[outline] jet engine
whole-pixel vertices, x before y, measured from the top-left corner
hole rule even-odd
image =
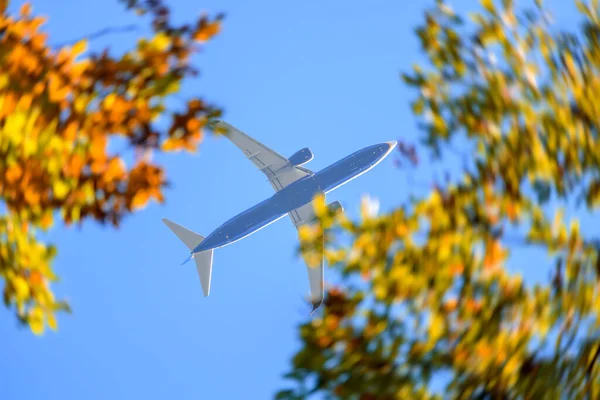
[[[326,206],[331,214],[335,215],[340,212],[343,212],[343,207],[339,201],[335,201],[331,203]],[[316,221],[317,217],[316,217],[313,212],[312,215],[309,219],[309,223],[312,223]]]
[[[309,148],[304,148],[294,153],[290,158],[289,156],[289,161],[292,166],[300,166],[305,164],[312,160],[315,157]]]
[[[335,214],[336,214],[339,212],[343,212],[343,207],[339,201],[335,201],[327,205],[329,211]]]

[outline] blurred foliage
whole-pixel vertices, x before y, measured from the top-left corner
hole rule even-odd
[[[219,32],[221,16],[213,18],[202,16],[192,25],[171,25],[168,8],[160,0],[126,1],[127,7],[152,18],[152,36],[140,38],[135,46],[117,58],[107,50],[82,57],[87,45],[85,38],[73,45],[55,49],[47,44],[47,34],[40,30],[45,18],[32,15],[30,5],[24,4],[17,15],[9,15],[7,1],[0,1],[0,193],[5,214],[0,217],[0,275],[5,281],[3,295],[5,305],[16,310],[17,317],[37,334],[43,333],[45,326],[56,329],[55,311],[70,309],[66,302],[56,300],[48,284],[57,279],[51,264],[57,249],[38,240],[39,232],[48,230],[58,218],[68,225],[88,220],[118,226],[123,217],[143,207],[151,200],[163,201],[162,191],[167,183],[164,170],[150,159],[151,151],[195,150],[210,119],[220,112],[199,98],[191,98],[181,112],[168,112],[164,101],[178,91],[183,80],[198,73],[190,66],[190,56],[205,42]],[[107,148],[111,138],[122,138],[127,145],[122,154],[110,154]],[[156,122],[159,116],[170,116],[167,129],[159,129]],[[132,164],[127,166],[123,158],[126,150],[135,156]]]
[[[466,17],[453,11],[449,4],[438,0],[415,31],[429,63],[416,66],[402,78],[417,95],[411,106],[424,134],[424,150],[444,161],[453,142],[474,150],[456,182],[436,186],[427,197],[417,198],[385,215],[372,215],[365,204],[361,221],[351,221],[344,215],[325,219],[313,236],[325,236],[326,259],[340,275],[340,285],[329,287],[322,315],[299,326],[301,348],[295,355],[287,377],[294,385],[276,394],[277,399],[301,399],[317,394],[326,398],[368,399],[483,398],[515,399],[600,398],[600,256],[600,237],[582,234],[577,220],[564,221],[563,208],[573,207],[581,215],[595,213],[600,203],[600,110],[596,96],[600,91],[600,14],[597,1],[575,3],[583,21],[566,33],[556,28],[541,1],[530,2],[528,9],[516,8],[512,1],[481,0],[482,9]],[[549,256],[535,259],[528,265],[508,264],[511,254],[532,247]],[[551,273],[546,283],[524,282],[518,271],[535,269]],[[434,380],[444,383],[441,395],[431,389]],[[315,208],[322,208],[323,198],[316,198]]]

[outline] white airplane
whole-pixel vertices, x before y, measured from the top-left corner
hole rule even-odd
[[[301,149],[289,158],[284,157],[225,122],[217,121],[215,127],[224,130],[225,134],[266,177],[275,191],[274,195],[230,219],[205,237],[189,230],[165,218],[161,219],[190,250],[190,256],[184,263],[194,258],[199,275],[204,296],[208,296],[210,292],[213,253],[214,249],[229,245],[288,215],[296,228],[315,221],[312,200],[317,193],[327,193],[371,169],[389,155],[396,146],[396,141],[381,143],[364,148],[315,173],[301,166],[313,159],[313,153],[307,148]],[[311,315],[321,304],[324,296],[324,257],[316,268],[307,265],[312,307]],[[337,201],[327,204],[331,211],[342,209],[341,203]]]

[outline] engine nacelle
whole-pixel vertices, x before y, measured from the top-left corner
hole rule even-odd
[[[293,166],[300,166],[305,164],[312,160],[315,157],[309,148],[303,148],[292,155],[289,159],[290,164]]]
[[[340,212],[343,212],[343,207],[339,201],[335,201],[327,205],[328,210],[331,214],[335,215]],[[309,219],[309,223],[311,223],[315,222],[317,218],[314,214],[314,211]]]
[[[335,201],[327,205],[329,211],[335,214],[336,214],[339,212],[343,212],[343,207],[339,201]]]

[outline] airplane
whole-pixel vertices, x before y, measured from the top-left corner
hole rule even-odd
[[[161,220],[191,251],[184,264],[194,258],[205,298],[210,292],[213,257],[213,251],[232,244],[288,215],[297,230],[304,224],[310,224],[316,220],[312,201],[318,193],[326,194],[370,170],[387,157],[397,145],[396,141],[385,142],[366,147],[338,161],[316,173],[304,167],[314,156],[309,148],[304,148],[286,158],[234,127],[222,121],[214,121],[213,126],[224,133],[267,178],[276,193],[272,196],[228,220],[205,237],[192,231],[165,218]],[[312,307],[311,314],[315,312],[324,300],[324,257],[321,257],[320,266],[307,266]],[[343,209],[338,200],[327,205],[330,211],[335,212]]]

